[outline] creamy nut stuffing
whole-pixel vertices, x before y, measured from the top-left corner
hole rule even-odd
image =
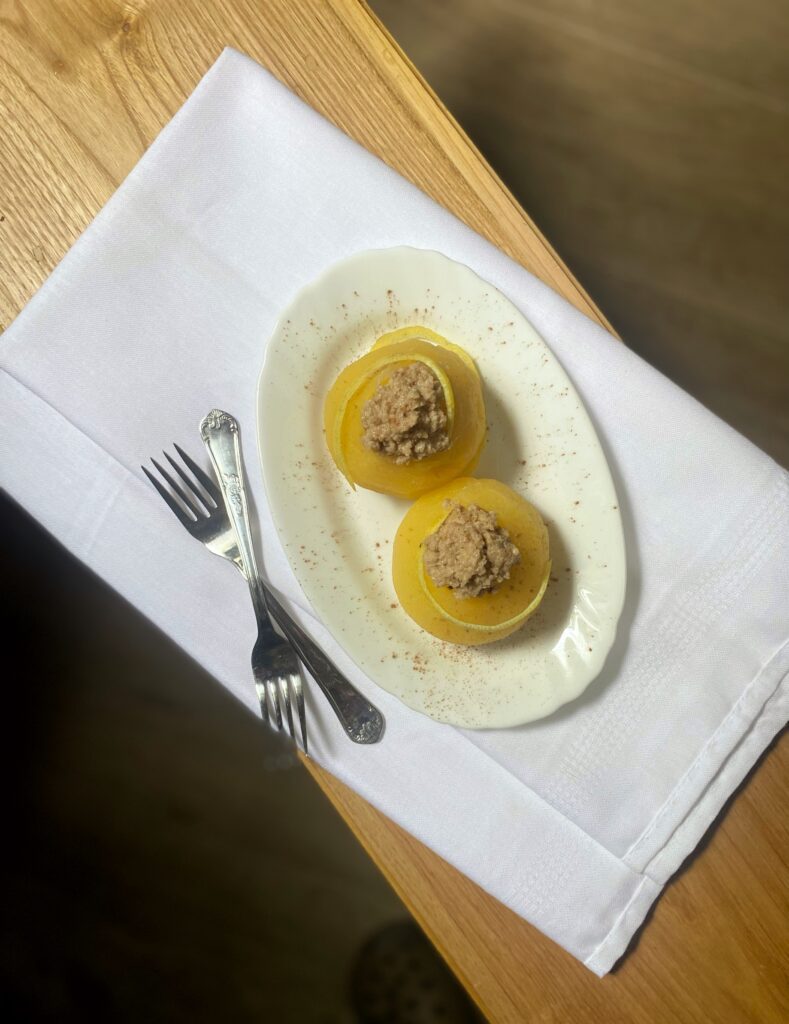
[[[522,560],[519,550],[511,541],[507,530],[497,525],[496,514],[473,504],[465,506],[449,502],[452,509],[439,528],[424,541],[423,549],[424,567],[436,585],[450,587],[459,599],[491,592],[499,584],[509,578],[512,568]]]
[[[370,449],[392,457],[396,464],[405,464],[444,450],[449,446],[448,421],[443,402],[443,392],[437,376],[424,363],[415,362],[395,371],[387,382],[380,386],[363,407],[361,421],[364,428],[363,442]]]

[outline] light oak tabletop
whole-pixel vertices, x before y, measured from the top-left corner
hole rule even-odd
[[[116,0],[2,0],[0,10],[0,326],[7,326],[103,205],[226,45],[234,46],[263,64],[311,105],[588,314],[608,327],[603,316],[367,7],[356,0]],[[694,1022],[784,1021],[789,1018],[787,975],[787,744],[778,742],[769,752],[660,900],[628,955],[611,975],[601,980],[310,761],[309,770],[490,1020],[518,1024],[529,1021]]]

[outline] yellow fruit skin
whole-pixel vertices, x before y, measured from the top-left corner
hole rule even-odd
[[[376,347],[341,371],[328,393],[324,406],[324,429],[327,445],[335,463],[351,484],[403,498],[414,498],[473,470],[481,454],[486,438],[486,419],[480,378],[469,357],[463,358],[451,347],[415,337]],[[419,358],[432,361],[439,366],[449,383],[454,401],[454,419],[448,449],[407,465],[397,465],[388,457],[370,450],[363,444],[362,409],[379,385],[387,380],[395,369]],[[384,368],[379,368],[384,348],[391,358]]]
[[[516,631],[538,607],[547,586],[551,568],[547,530],[537,510],[525,499],[498,481],[465,477],[424,495],[411,506],[398,529],[393,547],[393,581],[398,598],[405,612],[424,629],[440,639],[461,645],[480,645],[502,639]],[[475,504],[496,513],[498,525],[506,528],[521,553],[521,562],[513,568],[510,579],[502,583],[493,593],[458,600],[449,588],[436,586],[423,570],[423,541],[439,527],[449,511],[447,499],[464,505]]]

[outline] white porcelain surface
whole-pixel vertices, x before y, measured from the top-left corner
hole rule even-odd
[[[337,264],[298,294],[281,318],[268,345],[258,391],[258,436],[265,483],[277,530],[294,571],[314,609],[349,655],[374,681],[413,708],[439,720],[470,728],[514,726],[543,717],[580,694],[599,672],[612,645],[624,599],[625,553],[618,503],[606,460],[582,403],[556,358],[516,308],[501,294],[466,267],[435,252],[402,247],[360,253]],[[365,352],[382,332],[414,323],[425,325],[464,347],[475,358],[484,382],[489,431],[487,446],[475,475],[498,478],[534,502],[548,524],[553,564],[552,579],[540,609],[519,632],[506,640],[476,649],[445,644],[422,631],[399,607],[391,580],[391,541],[409,503],[363,490],[352,491],[334,466],[324,443],[322,421],[323,398],[340,369]]]

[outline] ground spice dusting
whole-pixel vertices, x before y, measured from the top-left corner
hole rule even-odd
[[[465,506],[450,502],[451,510],[439,528],[424,541],[423,552],[425,569],[436,585],[450,587],[459,599],[493,591],[497,585],[509,578],[512,568],[522,560],[519,550],[510,539],[508,531],[497,525],[496,514],[473,504]]]
[[[448,423],[442,388],[435,374],[423,363],[415,362],[395,371],[387,382],[379,387],[362,409],[361,420],[364,429],[363,442],[370,449],[392,457],[396,464],[406,464],[444,450],[449,446]]]

